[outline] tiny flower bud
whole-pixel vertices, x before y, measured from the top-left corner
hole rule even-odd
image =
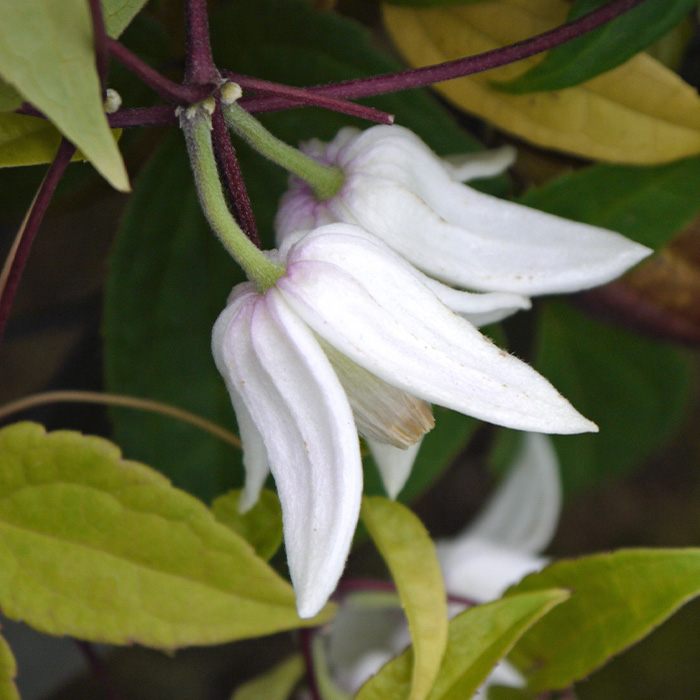
[[[212,115],[216,108],[216,100],[212,97],[207,97],[201,104],[202,108],[210,115]]]
[[[227,82],[222,87],[220,92],[221,96],[221,100],[224,105],[230,105],[237,101],[242,95],[242,89],[237,83],[231,82]]]
[[[104,102],[104,109],[107,114],[112,114],[118,111],[122,104],[122,99],[119,93],[115,90],[111,88],[106,89],[106,94]]]

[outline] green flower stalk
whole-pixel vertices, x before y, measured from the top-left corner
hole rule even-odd
[[[272,260],[252,243],[240,227],[229,210],[220,182],[211,136],[211,115],[216,107],[215,99],[209,98],[203,102],[180,111],[180,124],[184,133],[199,199],[204,213],[212,228],[224,246],[261,293],[272,287],[285,272],[285,268]]]

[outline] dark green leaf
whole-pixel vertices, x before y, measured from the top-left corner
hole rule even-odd
[[[107,381],[111,391],[160,399],[178,405],[229,427],[234,423],[227,392],[210,356],[210,330],[233,285],[243,277],[207,228],[197,204],[182,141],[174,139],[165,144],[139,178],[114,252],[108,289],[105,330]],[[394,70],[398,65],[371,47],[367,33],[355,24],[334,14],[312,12],[306,3],[244,0],[227,6],[211,18],[218,65],[289,84],[306,85]],[[122,410],[114,412],[117,440],[128,455],[164,470],[178,486],[208,500],[241,482],[240,455],[201,432],[158,416],[143,416]],[[399,122],[418,132],[434,149],[443,154],[471,151],[479,147],[426,92],[415,91],[374,99],[373,105],[397,114]],[[273,246],[272,223],[287,177],[283,171],[249,150],[245,144],[236,145],[265,247]],[[342,127],[357,120],[311,108],[268,115],[264,121],[277,135],[292,143],[313,137],[329,139]],[[455,414],[446,419],[453,429],[425,442],[438,448],[436,459],[425,449],[405,494],[415,494],[450,462],[472,430],[473,421]],[[231,40],[231,27],[236,27],[236,41]]]
[[[683,354],[677,349],[592,320],[564,302],[550,302],[542,309],[535,366],[584,415],[598,424],[601,433],[553,437],[561,463],[564,487],[571,492],[599,479],[622,473],[637,464],[654,450],[659,449],[677,427],[687,405],[690,392],[690,367]]]
[[[700,593],[700,548],[670,550],[623,550],[610,554],[595,555],[574,560],[556,562],[539,573],[530,575],[507,592],[506,597],[557,587],[570,589],[574,594],[530,629],[516,645],[510,657],[528,676],[529,687],[535,691],[565,688],[589,674],[613,656],[645,636],[686,602]]]
[[[698,0],[648,0],[601,27],[550,50],[544,59],[522,75],[510,82],[494,83],[495,87],[514,94],[565,89],[589,80],[620,65],[656,41],[681,21],[696,4]],[[573,20],[609,3],[609,0],[577,0],[570,12],[568,19]]]
[[[585,222],[617,231],[634,240],[655,249],[659,248],[679,232],[694,216],[700,208],[700,158],[693,157],[668,164],[650,167],[598,165],[567,174],[538,189],[529,190],[519,201],[523,204],[571,219]]]

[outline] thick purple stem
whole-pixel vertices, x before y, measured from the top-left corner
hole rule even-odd
[[[88,0],[92,19],[94,48],[95,49],[96,63],[97,70],[103,92],[107,84],[109,71],[109,57],[107,49],[107,37],[102,8],[100,0]]]
[[[32,204],[28,212],[22,227],[17,244],[10,253],[9,261],[9,270],[4,268],[0,277],[0,344],[2,339],[14,298],[34,240],[47,208],[58,184],[76,149],[71,143],[63,139]],[[3,284],[1,279],[7,275]]]
[[[243,177],[225,122],[220,104],[212,116],[212,138],[217,162],[222,173],[225,189],[239,224],[248,237],[257,247],[261,248],[260,241],[252,208]]]
[[[206,0],[185,0],[186,35],[187,45],[186,50],[185,85],[203,85],[211,83],[217,84],[219,80],[219,75],[213,60],[211,49]]]
[[[107,36],[107,47],[110,54],[162,97],[171,102],[182,105],[188,105],[205,99],[212,91],[214,87],[201,85],[181,85],[166,78],[117,41]]]
[[[312,86],[305,89],[320,95],[350,99],[394,92],[428,85],[488,70],[523,59],[555,47],[601,26],[630,10],[646,0],[615,0],[608,4],[575,20],[543,33],[514,44],[480,54],[444,63],[388,74],[324,85]],[[288,99],[269,96],[242,98],[239,104],[251,113],[276,111],[293,108],[296,104]]]

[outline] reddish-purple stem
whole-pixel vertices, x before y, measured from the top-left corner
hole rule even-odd
[[[305,667],[309,692],[312,700],[323,700],[319,689],[314,666],[313,659],[312,641],[316,630],[315,628],[304,628],[299,631],[299,636],[300,646]]]
[[[56,155],[50,166],[25,219],[20,240],[11,263],[8,276],[0,297],[0,344],[2,339],[14,298],[34,240],[47,208],[58,184],[76,149],[74,145],[63,138]]]
[[[76,643],[83,655],[92,673],[102,688],[104,695],[107,700],[121,700],[121,697],[116,687],[103,662],[90,643],[76,639]]]
[[[212,139],[218,164],[223,176],[223,181],[228,197],[240,226],[253,243],[260,249],[261,246],[252,208],[238,160],[235,154],[221,109],[219,104],[212,117]]]
[[[213,92],[214,86],[198,85],[182,85],[168,79],[150,66],[120,43],[110,37],[107,37],[107,47],[110,54],[162,97],[177,104],[186,105],[201,101]]]
[[[158,126],[178,123],[178,119],[175,113],[175,108],[171,105],[160,105],[155,107],[123,109],[115,113],[108,116],[109,125],[114,128],[140,127],[151,126]]]
[[[305,88],[300,88],[282,85],[269,81],[242,75],[234,72],[223,70],[222,75],[235,82],[245,90],[252,90],[263,95],[269,95],[286,98],[297,103],[310,106],[314,106],[357,117],[370,121],[389,125],[394,123],[394,115],[366,106],[357,104],[333,97],[318,94]]]
[[[100,0],[88,0],[91,14],[93,30],[93,38],[97,70],[103,93],[107,84],[109,69],[109,57],[107,49],[107,35],[102,8]]]
[[[614,1],[577,19],[543,33],[511,45],[476,55],[439,64],[388,74],[324,85],[313,86],[306,89],[320,95],[350,99],[399,91],[428,85],[484,71],[523,59],[555,47],[601,26],[630,10],[646,0],[612,0]],[[275,111],[295,107],[294,103],[288,99],[269,96],[243,98],[239,104],[251,113]]]
[[[186,43],[185,85],[203,85],[211,83],[216,84],[219,80],[219,75],[212,57],[206,0],[185,0]]]

